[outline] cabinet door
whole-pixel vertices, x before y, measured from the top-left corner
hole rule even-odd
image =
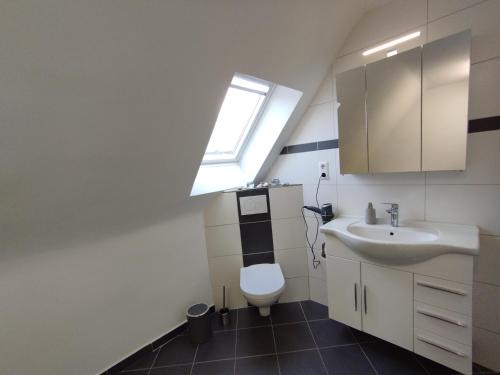
[[[421,47],[379,61],[366,66],[367,94],[366,98],[368,137],[369,173],[421,171]]]
[[[468,118],[468,104],[470,53],[471,34],[470,30],[427,44],[423,46],[422,69],[422,171],[450,170],[464,170],[466,166],[466,153]]]
[[[361,311],[360,262],[349,260],[343,258],[327,256],[327,283],[328,297],[329,317],[357,329],[361,330]]]
[[[390,269],[369,264],[362,263],[361,267],[363,302],[363,331],[393,343],[409,350],[413,350],[413,273]]]
[[[365,102],[365,69],[364,66],[340,74],[336,76],[337,98],[339,103],[338,112],[339,146],[340,171],[342,174],[357,173],[368,173],[368,153],[367,132]]]

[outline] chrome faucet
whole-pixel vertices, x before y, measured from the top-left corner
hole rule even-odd
[[[391,206],[390,209],[386,210],[386,212],[390,214],[391,220],[391,226],[394,227],[398,227],[399,215],[399,205],[396,203],[385,203],[385,202],[382,204],[387,204]]]

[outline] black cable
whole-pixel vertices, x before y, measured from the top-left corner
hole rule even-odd
[[[317,241],[318,236],[319,232],[319,221],[317,215],[319,215],[315,212],[313,212],[316,220],[316,231],[314,239],[314,240],[311,245],[311,243],[308,237],[308,225],[305,216],[304,212],[305,206],[301,208],[302,216],[305,224],[306,230],[306,240],[309,248],[312,254],[313,259],[312,260],[312,264],[314,269],[318,269],[317,268],[321,262],[322,261],[316,260],[316,255],[314,251],[314,246]],[[321,174],[320,176],[317,185],[315,199],[317,206],[318,210],[319,208],[318,195],[321,178]]]

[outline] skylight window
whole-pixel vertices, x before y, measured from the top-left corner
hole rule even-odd
[[[235,75],[227,91],[203,159],[203,163],[213,163],[234,162],[238,160],[239,156],[263,109],[268,94],[271,88],[270,83],[247,76]]]

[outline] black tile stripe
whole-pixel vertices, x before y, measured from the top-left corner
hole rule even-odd
[[[496,116],[492,117],[483,118],[479,119],[469,120],[468,127],[468,132],[471,133],[482,132],[487,131],[500,130],[500,116]]]
[[[318,144],[318,150],[334,149],[338,148],[339,143],[338,140],[339,139],[334,139],[330,140],[324,141],[319,141]]]
[[[306,143],[294,145],[287,146],[287,151],[289,154],[294,153],[299,153],[303,152],[316,151],[317,149],[317,143],[319,142],[312,142],[310,143]]]
[[[338,139],[333,139],[329,140],[299,144],[286,146],[282,149],[280,153],[281,155],[288,154],[307,152],[320,150],[333,149],[338,148]]]
[[[269,188],[259,188],[257,189],[251,189],[237,192],[237,201],[240,232],[240,236],[242,248],[243,265],[247,267],[254,264],[271,263],[275,263],[273,239],[269,192]],[[241,215],[241,211],[239,198],[247,196],[256,196],[257,195],[266,195],[267,201],[267,213],[251,215]]]
[[[252,254],[244,254],[243,257],[243,263],[244,267],[246,267],[257,264],[269,263],[270,264],[275,263],[275,259],[273,250],[269,252],[260,253]]]
[[[329,140],[284,146],[279,155],[284,155],[289,154],[331,149],[335,149],[339,147],[339,139],[332,139]],[[500,130],[500,115],[491,117],[469,120],[468,125],[468,133],[473,133],[489,131]]]

